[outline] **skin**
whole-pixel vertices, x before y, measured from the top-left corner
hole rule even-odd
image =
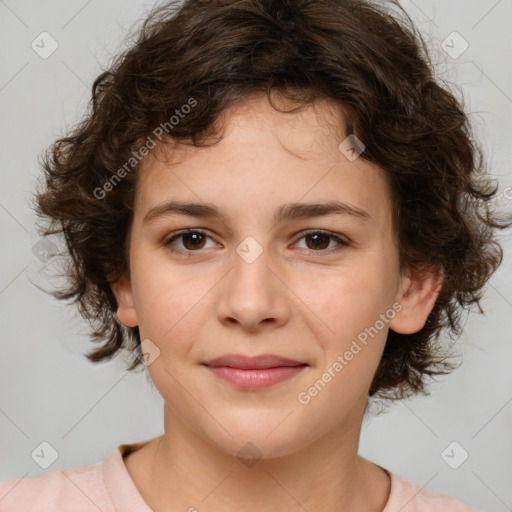
[[[112,285],[118,304],[117,316],[126,326],[139,326],[142,340],[147,339],[161,351],[146,368],[164,400],[164,434],[125,457],[126,467],[144,499],[154,511],[283,511],[382,511],[388,499],[391,481],[383,469],[358,455],[359,436],[371,382],[383,352],[388,329],[407,334],[421,330],[434,304],[442,279],[434,273],[401,274],[398,268],[398,251],[393,238],[391,193],[385,172],[361,157],[351,162],[337,147],[348,136],[341,130],[343,110],[322,100],[293,114],[275,111],[263,95],[255,95],[223,112],[218,121],[223,130],[221,142],[204,149],[178,144],[171,150],[151,152],[140,171],[129,241],[129,274]],[[301,374],[261,391],[240,390],[217,378],[201,363],[228,353],[252,355],[268,353],[298,360],[308,364]],[[298,394],[309,389],[365,329],[374,323],[397,302],[402,308],[326,386],[304,406],[298,400]],[[324,203],[331,200],[342,201],[369,213],[367,221],[351,215],[336,214],[274,223],[272,214],[281,204],[302,202]],[[143,218],[154,207],[170,200],[215,204],[223,212],[225,220],[168,214],[144,223]],[[250,264],[235,251],[247,237],[253,237],[263,250]],[[347,248],[330,236],[320,237],[321,249],[317,249],[304,230],[328,230],[351,243]],[[249,467],[236,456],[248,441],[258,448],[257,462]],[[189,228],[206,230],[198,246],[188,237],[177,237],[170,246],[166,244],[176,232]]]

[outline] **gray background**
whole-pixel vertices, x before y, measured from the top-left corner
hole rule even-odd
[[[0,39],[2,46],[0,85],[1,130],[0,175],[0,320],[1,344],[0,373],[0,480],[17,477],[33,477],[52,470],[82,466],[100,461],[117,444],[146,440],[160,434],[163,426],[162,400],[143,375],[126,373],[120,360],[93,366],[81,354],[90,348],[85,323],[73,312],[36,288],[32,282],[45,286],[52,282],[41,272],[47,268],[32,249],[38,242],[34,216],[29,206],[39,172],[36,155],[78,120],[89,99],[92,81],[124,45],[123,40],[154,3],[137,0],[77,0],[39,2],[0,0]],[[512,237],[507,233],[504,263],[491,280],[483,302],[486,315],[470,314],[459,346],[465,360],[461,368],[431,387],[431,397],[418,397],[392,406],[388,413],[364,420],[360,454],[431,490],[450,494],[481,510],[501,512],[512,510],[512,371],[511,319],[512,315]],[[512,99],[511,36],[512,2],[508,0],[416,0],[403,3],[430,43],[439,74],[460,88],[491,165],[491,172],[500,180],[500,206],[512,209],[511,136]],[[30,454],[46,440],[59,455],[47,470],[38,466]],[[52,55],[44,59],[30,46],[44,30],[60,45]],[[456,30],[470,46],[455,58],[443,50],[445,39],[454,52],[463,48]],[[444,459],[456,465],[463,455],[466,450],[470,457],[455,470]],[[443,457],[442,453],[454,440],[459,443]],[[45,51],[52,47],[46,38]]]

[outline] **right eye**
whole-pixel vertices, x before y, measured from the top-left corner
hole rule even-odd
[[[164,242],[164,245],[174,252],[189,253],[194,252],[198,252],[198,250],[204,248],[206,239],[210,238],[205,231],[198,229],[187,229],[174,234]],[[175,241],[181,239],[182,248],[178,248],[174,243]]]

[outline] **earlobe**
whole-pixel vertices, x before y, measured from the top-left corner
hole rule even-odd
[[[111,288],[117,301],[117,316],[120,322],[129,327],[135,327],[138,325],[138,321],[134,302],[133,293],[131,286],[131,283],[127,277],[124,276],[117,281],[111,284]]]
[[[403,277],[403,286],[396,300],[401,304],[402,308],[390,322],[389,327],[394,331],[401,334],[412,334],[421,330],[424,326],[429,315],[433,308],[442,286],[443,280],[443,274],[442,269],[437,269],[430,267],[427,269],[413,272],[411,275]]]

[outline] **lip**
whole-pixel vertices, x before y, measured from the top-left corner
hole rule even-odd
[[[238,354],[227,354],[206,362],[205,365],[211,367],[228,367],[249,370],[269,369],[270,368],[300,366],[306,364],[299,361],[271,354],[263,354],[255,356],[249,356]]]
[[[255,356],[249,356],[234,354],[228,354],[203,363],[216,377],[221,379],[240,389],[247,390],[256,390],[268,388],[295,376],[304,370],[308,365],[299,361],[270,354],[266,354]]]

